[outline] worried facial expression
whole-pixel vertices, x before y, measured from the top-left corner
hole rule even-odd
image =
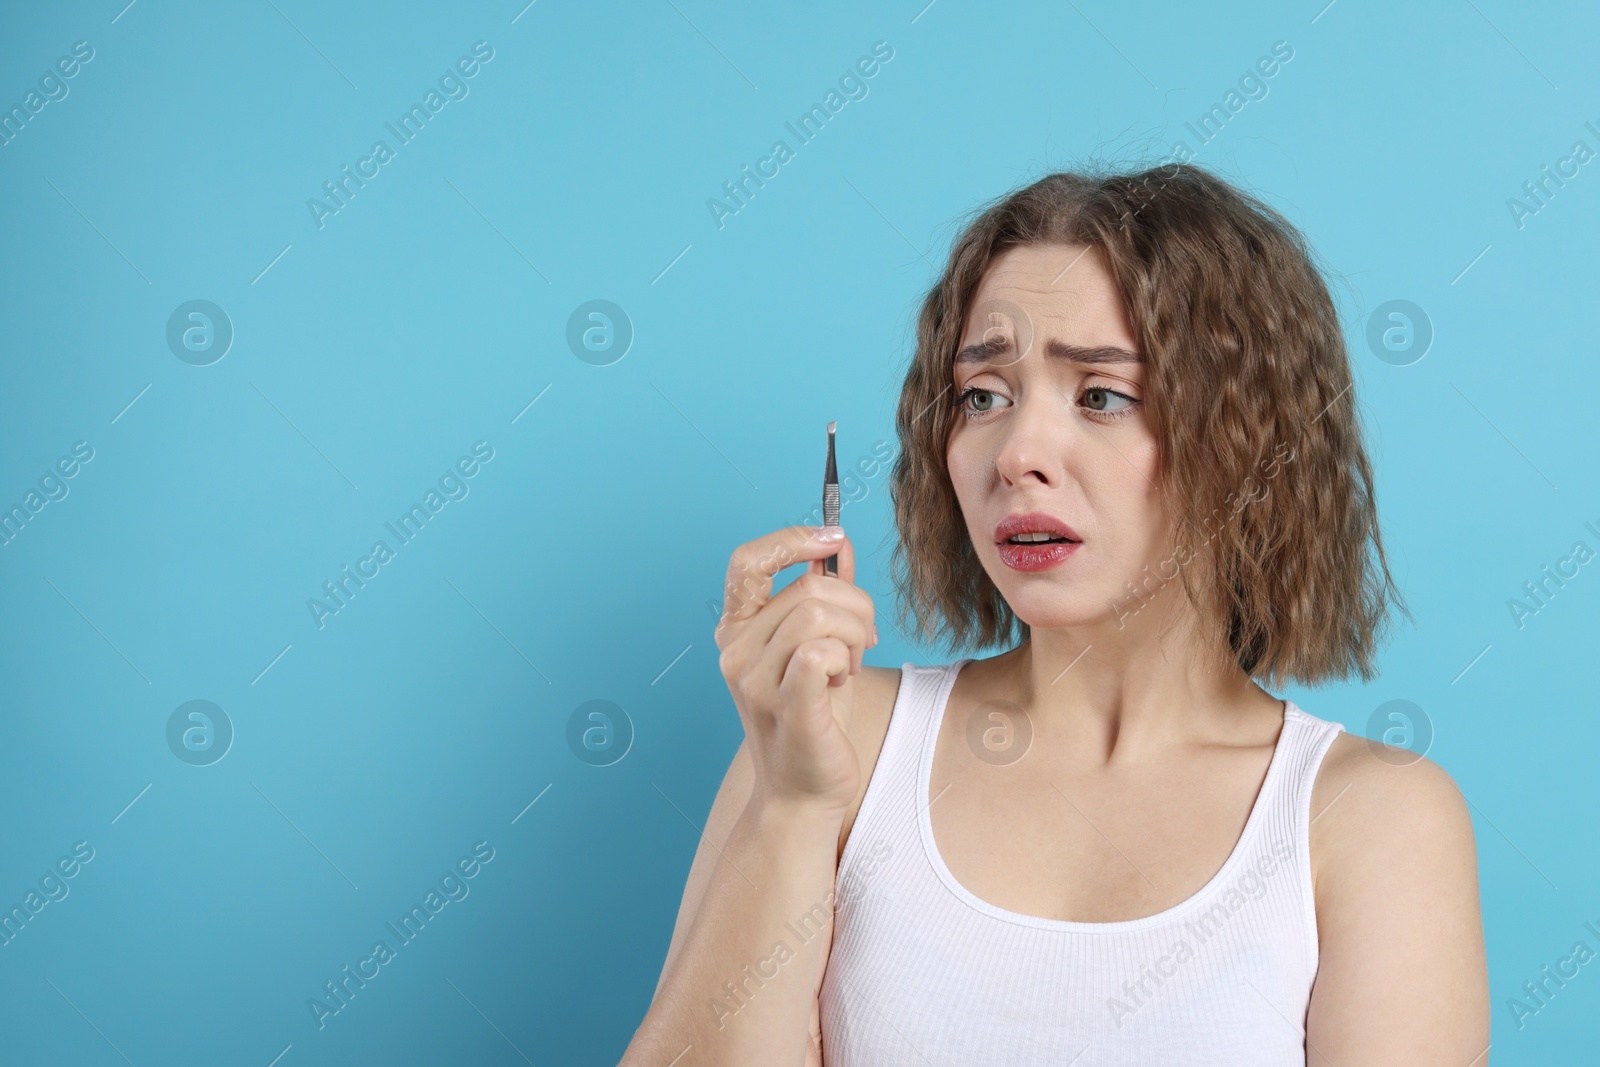
[[[1146,405],[1146,371],[1121,294],[1099,250],[1067,244],[1028,244],[1007,249],[990,264],[970,306],[952,371],[956,416],[946,447],[949,473],[978,558],[1014,612],[1032,627],[1083,625],[1124,615],[1139,606],[1126,585],[1159,562],[1169,541],[1168,517],[1158,491],[1158,446]],[[1011,544],[1017,532],[1002,525],[1010,516],[1035,515],[1018,525],[1068,539],[1029,547]]]

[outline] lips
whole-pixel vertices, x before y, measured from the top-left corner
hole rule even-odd
[[[1024,572],[1043,571],[1064,562],[1081,547],[1081,539],[1072,528],[1059,520],[1038,511],[1008,516],[995,529],[998,556],[1004,564],[1014,570]],[[1059,539],[1019,543],[1013,542],[1009,538],[1025,534],[1047,534]]]
[[[997,544],[1007,543],[1011,538],[1019,535],[1043,533],[1062,538],[1070,542],[1078,542],[1082,540],[1072,528],[1060,520],[1041,512],[1009,515],[997,525],[994,536]]]

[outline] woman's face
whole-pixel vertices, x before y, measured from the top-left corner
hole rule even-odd
[[[1121,296],[1099,250],[1065,244],[1032,244],[1007,249],[990,264],[970,308],[953,370],[953,393],[946,399],[960,406],[947,445],[947,466],[978,558],[1014,612],[1033,628],[1050,628],[1124,619],[1141,607],[1126,583],[1132,580],[1143,596],[1169,544],[1168,519],[1157,490],[1158,449],[1146,405],[1145,371]],[[1079,543],[1051,548],[1016,548],[1006,544],[1001,520],[1030,513],[1051,517],[1068,527]]]

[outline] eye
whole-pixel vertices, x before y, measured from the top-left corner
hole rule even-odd
[[[1123,393],[1103,387],[1088,387],[1081,395],[1080,399],[1091,412],[1098,416],[1114,418],[1129,414],[1140,401]],[[1126,401],[1125,406],[1117,407],[1111,406],[1117,400]]]
[[[975,418],[995,409],[994,405],[997,400],[1010,401],[992,390],[969,386],[954,398],[953,405],[962,411],[969,420]],[[967,402],[970,398],[975,401],[974,406],[969,406]]]

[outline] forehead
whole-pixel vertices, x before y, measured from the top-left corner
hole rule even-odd
[[[1080,347],[1103,346],[1139,350],[1121,293],[1100,248],[1082,245],[1037,243],[1011,247],[991,260],[968,308],[961,341],[962,348],[984,340],[1017,342],[1023,350],[1045,350],[1053,341]]]

